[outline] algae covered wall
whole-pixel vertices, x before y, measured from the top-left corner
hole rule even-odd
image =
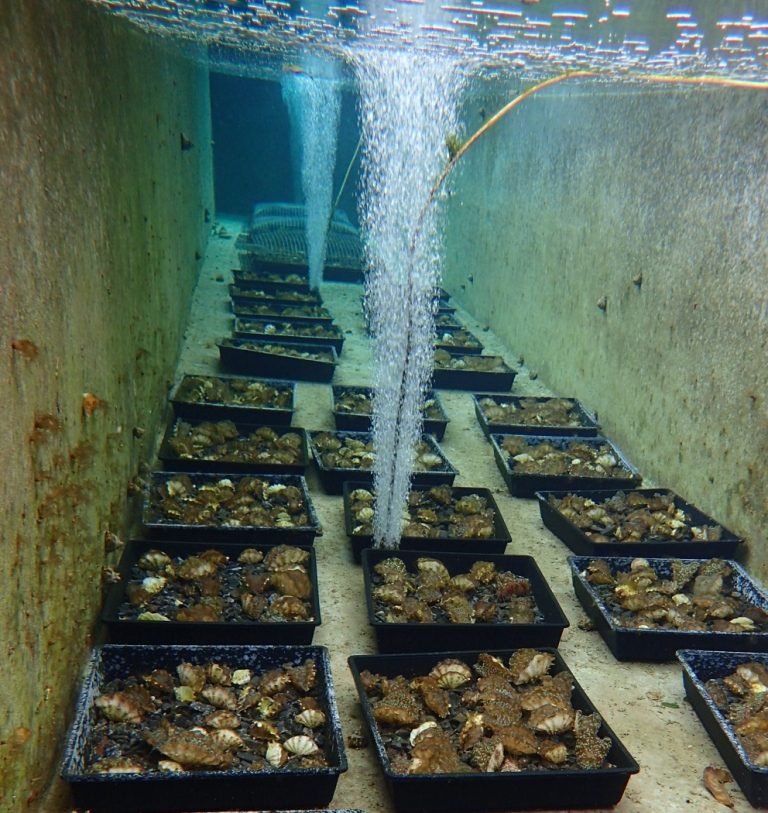
[[[124,537],[132,503],[126,487],[149,457],[164,406],[208,233],[205,209],[212,211],[210,111],[207,69],[191,63],[80,0],[5,0],[0,6],[0,254],[0,385],[2,389],[0,435],[2,529],[0,615],[3,674],[0,684],[0,807],[4,811],[69,809],[53,777],[101,599],[102,565],[114,564],[118,554],[105,552],[105,531]],[[195,146],[181,150],[181,133]]]
[[[751,566],[768,579],[768,482],[764,468],[768,453],[768,133],[768,92],[751,90],[688,90],[563,84],[521,104],[468,152],[457,175],[446,227],[446,287],[481,320],[485,320],[555,393],[578,397],[598,412],[603,428],[648,478],[674,489],[748,538]],[[469,133],[509,98],[477,95],[466,112]]]

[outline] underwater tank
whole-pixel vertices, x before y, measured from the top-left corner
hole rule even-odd
[[[729,793],[736,811],[764,803],[764,746],[753,730],[739,740],[738,666],[752,661],[751,692],[762,696],[765,654],[768,413],[765,368],[768,345],[768,9],[762,0],[718,2],[316,2],[145,0],[9,0],[0,11],[0,172],[6,203],[0,214],[0,298],[6,419],[1,432],[4,510],[0,783],[2,810],[277,809],[450,810],[614,808],[619,811],[711,809]],[[231,703],[241,719],[213,738],[215,706]],[[208,667],[202,690],[195,681],[182,662]],[[230,410],[205,412],[211,389]],[[169,672],[173,685],[144,680],[155,669]]]

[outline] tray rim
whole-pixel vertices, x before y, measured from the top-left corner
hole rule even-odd
[[[302,343],[279,341],[267,341],[235,338],[224,338],[217,344],[219,348],[223,347],[243,353],[248,353],[254,355],[266,355],[272,358],[285,359],[327,367],[335,366],[338,361],[338,356],[333,345],[327,345],[320,343]],[[295,356],[287,356],[269,352],[262,349],[252,349],[239,346],[240,342],[265,345],[272,344],[288,346],[292,349],[296,348],[306,352],[323,352],[332,355],[332,360],[308,359]]]

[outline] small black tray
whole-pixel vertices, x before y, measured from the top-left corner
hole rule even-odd
[[[768,651],[768,632],[726,632],[712,631],[702,632],[655,629],[630,629],[617,624],[614,615],[595,589],[582,574],[589,562],[597,558],[605,559],[610,565],[612,572],[629,570],[633,557],[568,557],[575,593],[590,618],[617,660],[632,661],[660,662],[674,660],[676,650],[683,648],[710,650],[734,651],[751,649],[756,652]],[[732,577],[736,591],[748,596],[753,603],[768,612],[768,595],[756,584],[739,564],[732,560],[727,560],[734,571]],[[661,575],[668,575],[672,559],[663,558],[647,558],[648,563]],[[702,563],[707,559],[689,559],[681,561]]]
[[[590,488],[597,490],[604,489],[631,489],[641,481],[641,477],[616,446],[603,436],[587,437],[577,437],[569,435],[512,435],[524,439],[527,443],[536,445],[545,442],[561,449],[574,441],[597,447],[607,445],[618,461],[627,472],[626,477],[591,477],[560,475],[516,474],[509,464],[509,457],[500,445],[503,441],[504,434],[493,433],[489,436],[497,466],[511,494],[517,497],[533,498],[538,491]]]
[[[178,471],[212,472],[221,473],[225,472],[259,474],[291,474],[302,475],[309,464],[309,458],[307,434],[305,430],[299,427],[269,426],[280,436],[290,433],[299,435],[302,440],[300,459],[294,464],[264,463],[222,459],[210,460],[199,458],[183,458],[174,453],[170,445],[173,430],[178,420],[170,419],[158,453],[158,458],[166,468]],[[259,428],[265,427],[265,424],[248,424],[241,422],[235,422],[240,441]],[[194,426],[199,422],[193,421],[185,421]]]
[[[257,251],[249,250],[248,246],[253,244],[239,238],[237,246],[238,250],[238,259],[242,270],[250,273],[270,275],[296,275],[307,278],[304,288],[309,289],[308,272],[308,267],[305,261],[301,260],[295,262],[283,262],[267,258]]]
[[[328,494],[339,495],[343,494],[343,484],[350,479],[355,479],[370,486],[373,481],[373,471],[357,468],[326,467],[321,461],[321,457],[314,444],[313,437],[318,432],[310,432],[310,447],[318,470],[319,478],[324,490]],[[431,435],[423,434],[422,441],[428,444],[431,451],[440,456],[444,460],[444,465],[440,470],[426,471],[414,471],[412,478],[412,484],[433,486],[443,483],[452,484],[459,471],[450,462],[440,448],[436,441]],[[350,432],[336,431],[335,434],[342,438],[347,437],[360,439],[366,443],[370,442],[372,432]]]
[[[351,656],[348,661],[357,689],[363,713],[396,810],[400,813],[452,813],[460,811],[521,810],[603,808],[615,805],[621,798],[631,775],[639,772],[639,766],[603,719],[598,736],[611,738],[612,745],[607,758],[614,767],[591,770],[526,770],[515,772],[440,774],[402,774],[393,772],[359,673],[366,670],[389,677],[400,675],[414,677],[428,673],[438,662],[447,658],[458,658],[473,664],[482,650],[468,652],[447,652],[419,654],[363,656]],[[574,677],[572,699],[573,707],[588,714],[598,711]],[[538,648],[552,653],[555,659],[551,674],[570,669],[557,650]],[[506,660],[514,650],[504,650],[491,653]]]
[[[448,313],[440,311],[436,314],[436,330],[439,331],[447,328],[462,329],[466,329],[465,325],[455,316],[455,313]]]
[[[274,325],[278,330],[269,334],[259,329],[269,323],[268,317],[252,317],[244,318],[236,317],[234,322],[233,335],[238,338],[253,339],[269,342],[289,342],[295,344],[315,344],[320,343],[333,346],[338,355],[342,352],[344,341],[344,336],[340,329],[333,323],[323,323],[323,327],[334,332],[333,337],[323,336],[316,336],[311,334],[289,333],[280,332],[281,326],[289,325],[293,329],[298,331],[303,327],[310,328],[318,325],[318,320],[304,319],[282,319]]]
[[[711,679],[722,678],[735,671],[738,666],[754,661],[768,667],[768,655],[749,652],[708,652],[685,649],[677,651],[677,657],[683,668],[683,680],[686,696],[738,785],[753,807],[768,807],[768,768],[756,766],[747,754],[731,724],[714,702],[704,684]]]
[[[340,412],[335,409],[336,401],[345,393],[363,393],[370,396],[373,391],[372,387],[332,385],[332,408],[336,429],[344,431],[370,431],[372,427],[372,419],[370,414],[360,413]],[[426,395],[427,400],[434,401],[437,409],[442,414],[442,419],[424,419],[423,432],[434,436],[438,441],[443,439],[447,427],[448,421],[444,408],[436,392],[429,390]]]
[[[517,372],[505,364],[502,359],[504,370],[499,372],[491,372],[457,369],[443,369],[434,367],[432,377],[432,386],[437,389],[484,390],[496,392],[505,392],[511,390]],[[450,352],[451,356],[458,357],[467,356],[471,358],[481,358],[481,355],[468,353],[463,352]],[[500,355],[494,357],[501,359]]]
[[[435,349],[443,349],[452,352],[459,352],[464,355],[477,355],[481,354],[483,350],[483,346],[477,337],[466,328],[443,327],[437,329],[435,345]],[[455,334],[460,332],[466,333],[474,343],[468,346],[458,346],[450,343],[446,343],[441,340],[444,334]]]
[[[318,316],[310,313],[285,313],[286,310],[291,311],[298,309],[305,312],[306,306],[302,303],[283,303],[268,307],[275,312],[268,314],[248,312],[248,308],[259,307],[265,304],[246,295],[242,295],[235,286],[230,286],[232,306],[233,311],[237,316],[265,321],[308,322],[318,324],[331,324],[334,319],[327,309],[321,306],[311,305],[307,307],[320,310]]]
[[[543,524],[569,548],[575,553],[582,556],[609,556],[642,557],[649,556],[687,558],[694,554],[698,558],[718,557],[729,558],[733,556],[737,547],[743,540],[722,526],[721,540],[715,541],[690,541],[620,542],[596,543],[548,501],[550,496],[560,499],[572,493],[600,504],[615,496],[623,489],[587,490],[543,491],[536,492]],[[650,495],[670,495],[676,507],[683,510],[691,519],[691,525],[719,525],[713,519],[682,499],[673,491],[666,489],[632,489],[632,491]]]
[[[490,393],[475,393],[473,397],[475,412],[480,426],[488,439],[492,433],[501,434],[530,434],[540,436],[551,435],[595,436],[600,428],[594,416],[576,399],[568,398],[530,397],[513,396]],[[577,427],[492,423],[488,421],[479,402],[487,398],[492,398],[498,405],[514,404],[519,406],[521,400],[530,401],[545,402],[553,400],[563,400],[571,402],[576,413],[582,425]]]
[[[60,774],[70,785],[77,807],[107,813],[154,813],[158,811],[204,811],[253,809],[255,803],[264,808],[324,807],[332,799],[339,776],[347,767],[328,654],[324,647],[106,645],[93,650],[78,697],[74,722],[70,728]],[[174,672],[180,662],[203,663],[213,661],[235,668],[248,668],[259,673],[289,662],[300,666],[307,658],[314,658],[318,668],[318,681],[324,688],[323,701],[328,713],[327,732],[327,757],[332,764],[328,767],[287,771],[196,771],[135,774],[102,774],[84,773],[84,751],[88,729],[93,720],[93,701],[100,691],[100,684],[138,671],[147,672],[161,668]]]
[[[225,339],[218,345],[221,363],[224,367],[241,372],[271,375],[282,375],[301,380],[324,382],[329,382],[334,374],[338,355],[331,345],[317,344],[298,344],[286,342],[264,342],[240,339]],[[252,344],[258,347],[270,344],[278,344],[299,352],[326,353],[332,360],[318,360],[277,354],[262,350],[243,347],[243,344]]]
[[[322,298],[320,293],[311,291],[277,291],[269,289],[271,280],[236,269],[232,271],[235,286],[239,291],[240,295],[250,297],[249,301],[256,303],[265,304],[269,303],[273,304],[292,305],[307,304],[322,305]],[[290,296],[296,293],[300,294],[302,298],[298,300]]]
[[[399,551],[416,550],[431,554],[442,552],[451,554],[464,553],[473,555],[475,559],[484,558],[490,554],[503,554],[511,537],[497,504],[490,490],[481,488],[453,487],[453,493],[459,497],[475,494],[482,496],[489,507],[493,509],[495,518],[493,536],[487,539],[402,537],[399,544]],[[362,551],[373,546],[373,535],[353,534],[354,526],[350,506],[350,493],[358,488],[371,489],[371,482],[346,481],[342,488],[345,519],[345,529],[351,545],[355,562],[360,563]],[[422,491],[430,489],[433,484],[422,486],[412,486],[411,491]]]
[[[235,561],[245,548],[258,547],[265,553],[270,547],[237,543],[218,542],[212,543],[172,542],[164,545],[150,540],[132,540],[127,543],[118,567],[121,581],[110,586],[102,610],[101,619],[109,633],[110,641],[114,643],[175,644],[310,644],[316,628],[321,622],[316,563],[314,548],[304,547],[310,557],[306,566],[312,585],[311,601],[313,621],[239,622],[196,622],[123,620],[119,618],[118,611],[125,598],[125,591],[133,567],[143,554],[150,550],[160,549],[171,557],[196,555],[213,547]]]
[[[294,268],[279,273],[271,269],[260,268],[251,270],[249,266],[249,256],[241,253],[239,257],[243,269],[232,269],[233,276],[243,272],[252,275],[250,283],[265,291],[270,291],[278,295],[282,292],[291,291],[310,292],[309,281],[306,273],[297,275],[302,279],[298,281],[291,281],[286,278],[289,274],[298,274]]]
[[[170,397],[175,415],[186,420],[231,420],[238,422],[279,426],[289,426],[292,420],[294,409],[295,383],[291,381],[273,379],[251,378],[247,379],[237,376],[201,376],[189,374],[185,375]],[[209,402],[195,402],[179,400],[177,396],[184,381],[192,377],[228,380],[247,380],[251,382],[261,382],[276,387],[291,389],[290,408],[278,408],[260,407]]]
[[[315,537],[323,533],[303,475],[254,475],[273,484],[282,484],[298,487],[306,504],[310,525],[293,528],[282,528],[259,526],[192,525],[160,519],[152,509],[150,502],[151,492],[176,474],[188,476],[195,486],[214,482],[224,477],[235,482],[244,477],[253,475],[156,471],[150,473],[147,492],[144,498],[142,512],[142,524],[148,538],[156,539],[206,542],[210,545],[225,541],[255,544],[273,544],[312,545]]]
[[[362,565],[369,622],[373,628],[379,652],[421,652],[474,647],[497,649],[507,647],[557,647],[563,631],[570,624],[532,556],[476,555],[472,554],[397,550],[378,550],[369,548],[362,551]],[[417,559],[426,556],[437,559],[445,565],[451,576],[468,572],[473,563],[480,560],[493,562],[498,570],[510,571],[529,580],[541,619],[531,624],[485,623],[456,624],[452,623],[387,623],[376,618],[372,594],[372,570],[376,563],[394,556],[404,561],[410,572],[415,572]]]

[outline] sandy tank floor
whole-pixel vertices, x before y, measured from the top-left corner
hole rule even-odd
[[[707,765],[724,766],[684,695],[679,664],[617,663],[597,632],[582,631],[578,623],[587,618],[575,597],[566,560],[570,551],[542,525],[536,501],[510,497],[477,421],[470,392],[441,390],[440,395],[450,421],[441,447],[461,472],[454,484],[491,489],[513,539],[505,553],[533,555],[571,623],[558,647],[566,662],[610,726],[641,766],[640,773],[632,777],[621,801],[614,809],[617,813],[697,811],[721,811],[726,808],[714,801],[702,785],[702,774]],[[347,664],[349,654],[375,654],[375,642],[368,625],[361,568],[354,563],[343,525],[342,498],[325,494],[312,467],[306,477],[325,533],[316,542],[322,621],[313,641],[330,649],[334,682],[345,737],[364,728],[357,696]],[[234,240],[243,225],[235,219],[220,219],[229,236],[211,238],[185,338],[178,373],[220,373],[216,340],[231,335],[232,321],[227,286],[232,280],[230,269],[238,266]],[[369,385],[371,358],[360,306],[361,285],[325,282],[321,289],[323,301],[346,336],[333,384]],[[348,771],[341,776],[330,809],[359,808],[370,813],[389,813],[394,810],[371,746],[359,750],[347,747]],[[297,383],[294,425],[309,429],[334,429],[329,384]],[[485,352],[503,355],[512,366],[519,367],[516,350],[505,346],[460,308],[457,315],[484,342]],[[511,393],[518,395],[553,395],[522,366]],[[729,786],[738,812],[752,809],[735,784]]]

